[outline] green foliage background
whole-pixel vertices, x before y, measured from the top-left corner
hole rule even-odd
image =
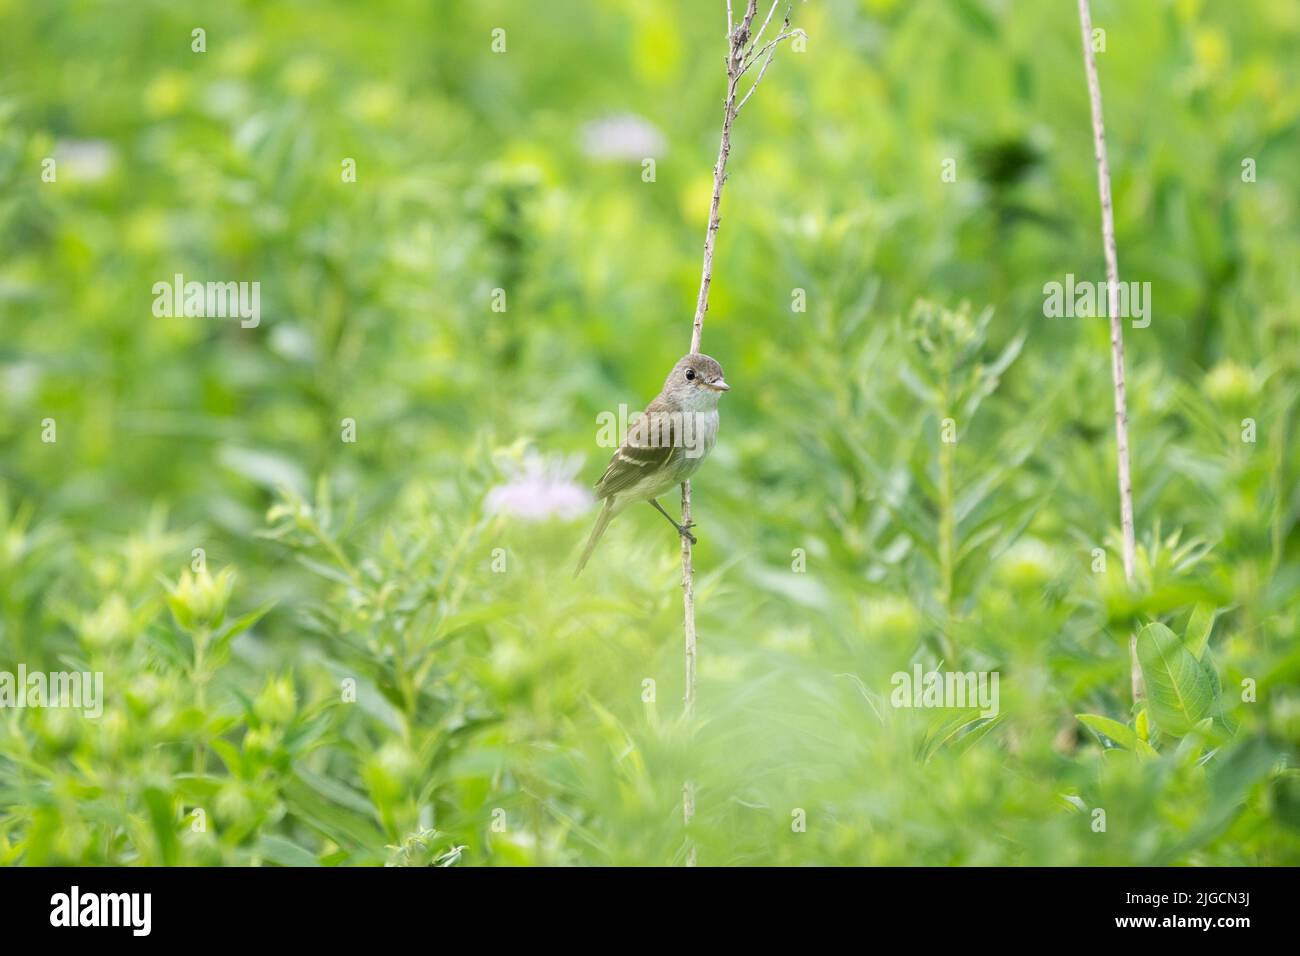
[[[1300,9],[1294,3],[1095,0],[1122,277],[1153,283],[1152,325],[1126,331],[1140,582],[1126,589],[1119,554],[1106,320],[1043,318],[1044,282],[1103,278],[1095,173],[1074,3],[866,0],[796,4],[807,51],[784,49],[737,124],[704,346],[728,371],[721,443],[695,483],[701,720],[693,738],[681,724],[681,601],[676,537],[649,508],[620,517],[578,584],[569,569],[592,516],[531,522],[484,508],[531,456],[583,458],[578,481],[595,481],[609,452],[594,445],[598,412],[648,401],[687,344],[722,104],[722,2],[51,2],[0,1],[0,667],[104,672],[106,712],[0,710],[0,862],[11,864],[672,864],[684,861],[681,781],[699,785],[693,837],[703,864],[1275,864],[1300,862],[1300,559],[1297,430],[1300,276]],[[943,666],[1000,673],[1001,716],[890,707],[892,673]],[[152,316],[152,284],[173,277],[261,282],[262,325]],[[1145,660],[1196,686],[1195,712],[1130,712],[1126,639],[1149,622]],[[583,150],[584,123],[627,112],[665,137],[650,184],[638,158],[598,160]],[[358,182],[341,183],[342,158],[356,159]],[[507,289],[507,312],[490,310],[492,289]]]

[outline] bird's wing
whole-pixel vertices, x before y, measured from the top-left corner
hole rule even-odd
[[[680,437],[677,432],[681,425],[676,418],[665,414],[667,410],[657,398],[629,430],[626,440],[612,458],[606,470],[595,486],[598,497],[605,498],[635,486],[649,476],[666,470],[682,452]]]

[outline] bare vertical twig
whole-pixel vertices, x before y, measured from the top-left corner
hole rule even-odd
[[[1117,465],[1123,545],[1122,555],[1127,584],[1133,586],[1135,570],[1135,538],[1129,451],[1122,320],[1119,314],[1119,280],[1110,177],[1106,151],[1101,95],[1095,56],[1092,45],[1092,24],[1088,0],[1078,0],[1085,69],[1089,88],[1094,145],[1098,176],[1104,253],[1106,262],[1117,451]],[[1131,690],[1135,703],[1145,695],[1137,654],[1135,634],[1129,636]]]
[[[720,219],[720,204],[722,188],[726,177],[726,167],[730,151],[730,134],[736,114],[736,93],[744,47],[756,8],[757,0],[750,0],[740,23],[730,34],[727,61],[727,91],[724,103],[724,117],[718,157],[714,168],[713,187],[710,210],[704,245],[702,275],[692,327],[691,352],[699,352],[704,318],[707,310],[712,277],[712,263]]]
[[[740,109],[758,87],[780,41],[803,33],[789,30],[789,13],[787,9],[782,33],[760,49],[758,44],[781,0],[774,0],[756,36],[750,34],[757,12],[757,0],[748,0],[739,23],[734,24],[731,0],[727,0],[728,50],[726,61],[727,81],[722,130],[718,156],[714,168],[712,196],[704,246],[701,282],[693,319],[690,352],[700,352],[704,318],[707,312],[716,238],[720,222],[720,203],[731,146],[731,129]],[[693,726],[696,702],[696,633],[694,609],[692,546],[689,538],[681,536],[683,577],[685,657],[684,715],[688,726]],[[738,103],[737,94],[742,75],[765,53],[766,57],[747,93]],[[694,815],[695,799],[693,782],[687,780],[683,786],[683,819],[688,827]],[[690,481],[682,482],[682,524],[689,526],[691,519],[691,494]],[[687,865],[694,865],[696,860],[695,846],[688,842]]]

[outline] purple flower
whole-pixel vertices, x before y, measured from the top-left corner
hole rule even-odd
[[[661,155],[665,149],[664,137],[656,127],[641,117],[631,114],[615,114],[585,123],[582,130],[583,150],[588,157],[601,160],[640,160]]]
[[[488,514],[501,514],[527,521],[541,521],[555,517],[565,520],[571,520],[583,514],[591,507],[593,496],[587,488],[573,479],[581,464],[580,459],[556,459],[546,460],[536,453],[529,453],[525,457],[521,468],[504,482],[491,488],[486,497],[485,506]]]

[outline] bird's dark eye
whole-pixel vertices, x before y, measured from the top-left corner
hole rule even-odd
[[[696,375],[695,371],[692,369],[688,369],[686,372],[686,377],[689,381],[695,379]]]

